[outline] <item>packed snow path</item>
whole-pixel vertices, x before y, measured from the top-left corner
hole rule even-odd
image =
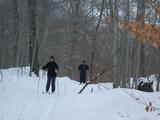
[[[138,98],[147,103],[150,101],[158,108],[160,105],[160,94],[155,92],[156,93],[146,93],[134,90],[120,89],[111,89],[111,84],[102,84],[109,89],[107,89],[100,85],[89,85],[82,94],[77,94],[82,87],[79,83],[71,80],[67,77],[57,78],[56,86],[56,90],[54,94],[42,94],[42,92],[45,88],[46,82],[46,76],[42,76],[38,78],[34,76],[29,78],[27,70],[23,75],[19,74],[13,69],[3,70],[3,81],[0,85],[0,120],[159,120],[160,116],[156,116],[160,111],[148,112],[145,111],[145,105],[139,103],[130,96],[134,96]],[[39,82],[39,91],[38,88],[38,80]]]

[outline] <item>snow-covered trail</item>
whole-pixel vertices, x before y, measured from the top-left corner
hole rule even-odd
[[[88,94],[90,95],[85,94],[81,95],[68,96],[60,98],[58,102],[57,103],[56,110],[49,115],[49,118],[54,118],[54,120],[63,120],[65,117],[65,120],[75,120],[73,119],[80,120],[106,120],[107,119],[112,120],[110,119],[117,120],[158,120],[157,113],[147,113],[145,110],[145,106],[136,102],[132,97],[128,96],[123,89],[116,89],[114,90],[106,91],[98,93]],[[127,90],[130,94],[134,93],[136,97],[140,97],[141,93],[139,92],[135,93],[131,90]],[[145,97],[151,100],[152,99],[150,95],[146,96]],[[155,99],[159,99],[157,98],[155,97]],[[58,114],[62,113],[62,115]]]
[[[146,105],[140,104],[134,99],[130,96],[132,95],[138,98],[147,103],[150,101],[157,107],[160,107],[160,103],[159,102],[160,98],[160,94],[158,92],[152,93],[146,93],[134,90],[123,89],[117,88],[119,89],[111,89],[111,84],[104,84],[109,90],[101,86],[97,85],[89,85],[82,94],[77,94],[82,87],[79,83],[71,80],[67,77],[57,78],[56,86],[56,90],[54,94],[42,94],[41,92],[45,89],[46,81],[46,76],[38,78],[34,76],[29,78],[28,74],[21,75],[17,75],[17,73],[12,69],[10,70],[3,71],[4,79],[3,83],[0,83],[0,120],[60,120],[159,120],[160,116],[156,116],[160,111],[150,112],[146,112],[145,109]],[[38,81],[40,81],[39,92],[37,91]],[[93,88],[93,93],[90,92]],[[57,90],[59,85],[59,91]]]

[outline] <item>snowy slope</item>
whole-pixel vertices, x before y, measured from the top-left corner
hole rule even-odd
[[[34,77],[28,77],[28,69],[23,70],[23,76],[20,71],[19,74],[16,69],[11,69],[7,70],[3,70],[3,81],[0,85],[0,120],[160,120],[160,116],[158,116],[159,110],[152,112],[146,112],[145,109],[146,105],[142,103],[147,103],[152,102],[153,106],[160,108],[160,92],[148,93],[142,92],[134,90],[124,89],[111,89],[111,84],[89,85],[81,95],[77,94],[82,87],[79,83],[71,80],[67,77],[57,78],[56,86],[56,90],[54,94],[44,94],[40,93],[45,89],[46,80],[46,76],[40,76],[40,78]],[[38,87],[38,81],[40,81],[39,84],[39,90]],[[92,89],[94,91],[91,93]]]

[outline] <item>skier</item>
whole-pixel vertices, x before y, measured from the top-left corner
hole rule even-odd
[[[78,68],[80,72],[80,84],[87,82],[86,81],[86,70],[89,70],[89,68],[85,61],[85,59],[80,66],[79,64],[79,68]]]
[[[55,82],[57,74],[56,73],[58,69],[58,65],[57,64],[54,60],[54,58],[52,55],[50,58],[50,62],[48,62],[44,67],[43,65],[42,70],[47,70],[48,71],[47,74],[47,80],[46,89],[46,93],[48,93],[50,87],[50,83],[52,87],[52,93],[54,93],[55,89]]]

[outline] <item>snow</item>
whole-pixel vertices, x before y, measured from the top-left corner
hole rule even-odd
[[[146,112],[145,109],[147,103],[148,105],[150,100],[155,108],[160,108],[160,93],[158,92],[148,93],[135,90],[118,88],[116,89],[112,89],[112,84],[107,83],[105,84],[90,85],[86,88],[82,94],[77,94],[79,90],[84,86],[79,84],[79,83],[75,81],[71,80],[67,77],[57,78],[56,83],[56,90],[54,94],[41,94],[45,89],[46,81],[47,77],[42,75],[42,71],[39,78],[33,75],[32,77],[27,76],[29,71],[28,68],[23,69],[23,75],[20,69],[18,73],[18,69],[14,68],[6,70],[2,70],[3,76],[3,82],[0,83],[0,120],[160,120],[160,110],[156,110],[151,112]],[[39,90],[38,87],[38,82],[39,84]]]

